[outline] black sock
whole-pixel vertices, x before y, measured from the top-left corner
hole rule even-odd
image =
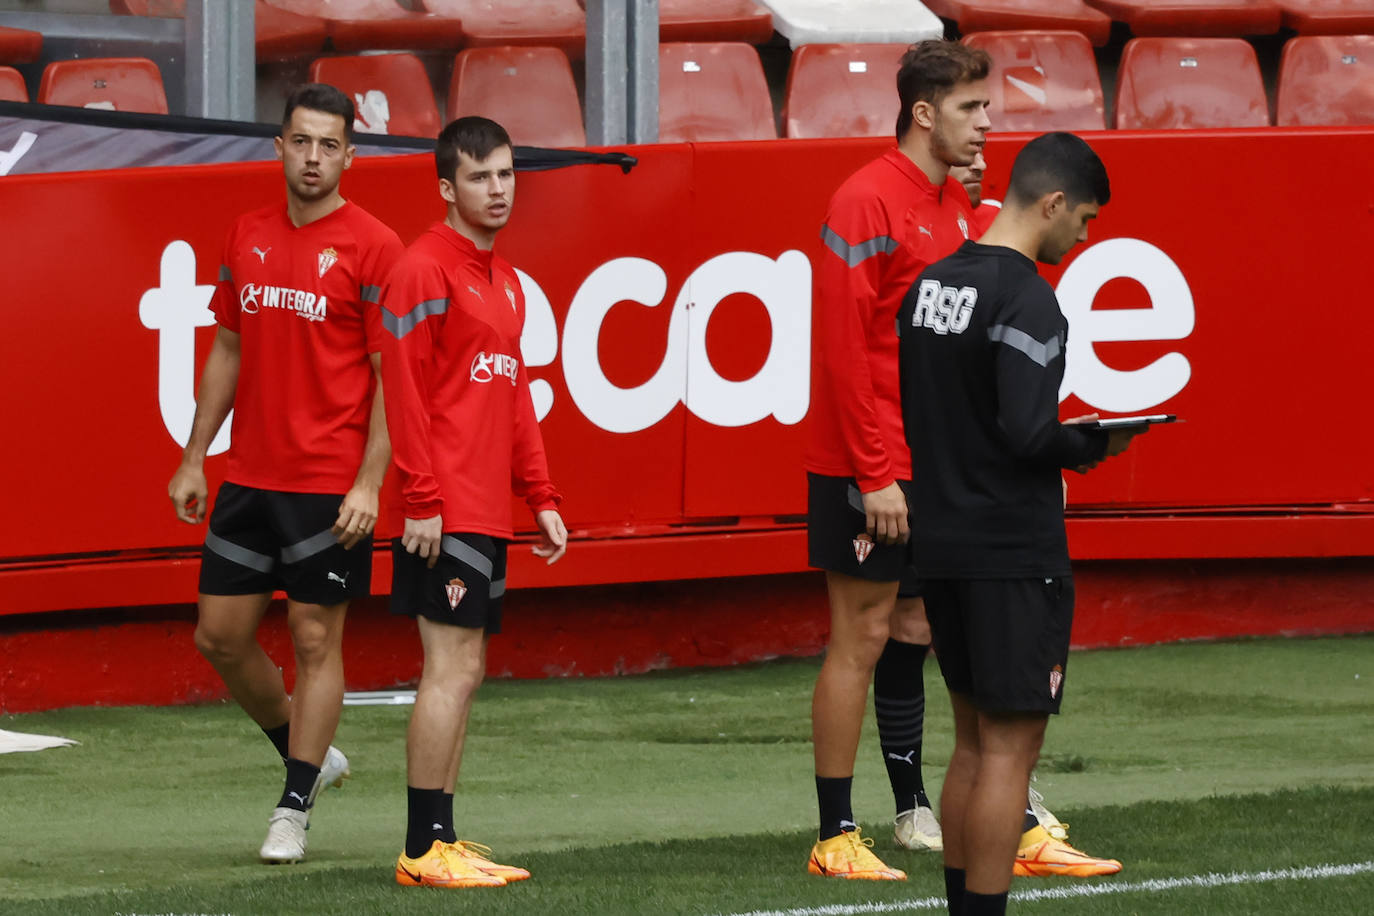
[[[925,701],[922,668],[929,646],[902,642],[889,639],[875,667],[874,684],[874,699],[880,746],[894,796],[896,813],[900,814],[918,806],[931,807],[924,788],[921,770],[921,758]]]
[[[284,791],[278,806],[303,811],[309,810],[310,796],[320,772],[319,767],[304,761],[288,757],[285,762],[286,776]]]
[[[442,840],[443,825],[444,793],[442,789],[419,789],[407,786],[408,818],[405,855],[410,858],[418,858],[430,850],[435,840]]]
[[[963,905],[965,874],[965,870],[944,866],[944,874],[948,913],[952,916],[963,916]]]
[[[832,778],[815,776],[820,819],[819,840],[826,840],[848,830],[853,830],[857,827],[853,817],[851,799],[852,777]]]
[[[441,809],[441,816],[439,821],[443,829],[441,839],[448,843],[455,843],[457,839],[455,827],[453,810],[454,802],[454,792],[443,792],[443,805]]]
[[[966,889],[964,893],[963,909],[961,916],[1004,916],[1007,910],[1008,892],[988,895],[975,893]]]
[[[289,756],[289,721],[271,729],[266,728],[262,729],[278,752],[284,763]]]
[[[1040,824],[1028,799],[1028,801],[1023,820],[1022,833],[1029,831]]]

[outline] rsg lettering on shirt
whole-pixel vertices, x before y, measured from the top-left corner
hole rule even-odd
[[[950,333],[961,334],[969,325],[977,299],[977,289],[970,287],[958,288],[943,286],[936,280],[927,278],[920,282],[916,304],[912,316],[912,327],[925,327],[941,335]]]
[[[257,314],[262,308],[283,309],[292,310],[299,316],[311,321],[324,321],[327,316],[327,296],[318,296],[312,292],[281,287],[252,284],[245,284],[240,290],[240,309],[245,314]]]

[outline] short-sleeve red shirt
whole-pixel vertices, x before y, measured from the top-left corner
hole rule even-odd
[[[221,326],[240,335],[240,369],[236,387],[226,479],[240,485],[287,492],[344,493],[354,484],[368,435],[374,380],[369,354],[380,351],[379,291],[403,247],[395,233],[360,207],[347,203],[332,213],[301,227],[293,226],[284,204],[247,213],[238,219],[229,232],[211,309]]]

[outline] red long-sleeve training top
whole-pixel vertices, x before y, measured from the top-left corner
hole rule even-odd
[[[532,512],[555,508],[561,499],[552,484],[519,346],[526,311],[523,293],[513,268],[495,253],[480,250],[446,224],[438,223],[421,235],[397,262],[382,293],[382,379],[394,463],[399,473],[404,516],[419,519],[442,514],[444,530],[510,538],[513,533],[510,492],[523,497]]]
[[[871,492],[913,475],[910,454],[904,438],[900,402],[896,316],[905,295],[923,268],[953,251],[971,235],[971,207],[963,186],[951,177],[939,188],[904,154],[895,147],[851,175],[833,195],[821,232],[822,246],[814,276],[811,399],[805,469],[816,474],[856,478],[860,491]]]

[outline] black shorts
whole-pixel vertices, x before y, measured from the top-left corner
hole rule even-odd
[[[441,542],[441,553],[434,568],[428,568],[427,560],[406,551],[400,538],[393,540],[393,582],[390,608],[392,613],[408,616],[421,616],[433,621],[456,626],[483,629],[489,636],[500,632],[506,580],[507,541],[483,535],[466,533],[444,533]]]
[[[220,596],[262,594],[283,590],[292,601],[330,606],[369,594],[373,544],[370,535],[348,550],[341,546],[332,531],[344,495],[285,492],[252,488],[224,482],[216,496],[202,553],[199,590],[203,594]]]
[[[980,711],[1058,713],[1062,702],[1074,606],[1074,584],[1071,576],[1052,578],[992,579],[928,579],[925,583],[926,613],[932,630],[932,641],[944,679],[951,692],[969,695]]]
[[[808,473],[808,561],[810,566],[876,582],[899,582],[899,597],[916,597],[922,594],[920,581],[910,563],[909,548],[906,544],[884,545],[874,543],[866,531],[866,518],[861,493],[854,479]],[[910,506],[913,492],[910,481],[898,481]]]

